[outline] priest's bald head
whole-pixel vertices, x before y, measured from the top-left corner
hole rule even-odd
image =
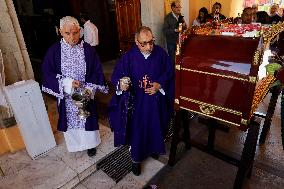
[[[138,30],[135,36],[135,42],[140,51],[145,54],[150,54],[152,52],[154,44],[154,38],[152,32],[150,28],[145,26],[141,26]]]
[[[69,16],[66,16],[60,19],[60,32],[62,36],[67,43],[72,46],[76,45],[79,41],[80,37],[80,26],[77,19],[73,17]]]

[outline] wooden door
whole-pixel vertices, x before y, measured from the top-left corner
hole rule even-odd
[[[141,15],[140,0],[117,0],[115,1],[116,13],[116,17],[119,36],[119,39],[120,49],[124,52],[131,48],[131,47],[134,43],[134,41],[135,33],[140,26],[141,26]]]

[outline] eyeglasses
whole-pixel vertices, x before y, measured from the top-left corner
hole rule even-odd
[[[141,46],[142,47],[148,46],[147,45],[148,43],[151,47],[154,43],[155,41],[154,37],[152,40],[145,42],[147,41],[141,42],[137,40],[138,42]]]

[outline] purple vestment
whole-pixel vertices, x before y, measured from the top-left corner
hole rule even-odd
[[[114,142],[116,146],[127,144],[131,145],[131,154],[133,161],[140,162],[152,154],[161,154],[165,153],[165,148],[163,140],[164,136],[166,130],[173,112],[174,84],[174,73],[172,64],[168,55],[161,47],[155,45],[151,54],[146,60],[136,45],[121,57],[115,68],[112,77],[112,81],[115,86],[117,86],[119,79],[125,76],[130,77],[132,83],[128,92],[124,92],[120,95],[114,95],[111,101],[109,110],[110,118],[110,125],[114,131]],[[160,84],[165,93],[165,95],[158,91],[156,94],[152,95],[147,94],[143,91],[149,87],[151,82],[156,82]]]
[[[58,126],[58,130],[63,132],[67,131],[68,126],[71,126],[72,128],[77,127],[73,124],[70,124],[70,119],[67,125],[67,114],[66,110],[70,110],[69,115],[71,111],[67,101],[70,101],[70,96],[63,93],[62,78],[70,78],[78,80],[85,85],[93,89],[93,92],[96,92],[96,90],[100,90],[102,92],[107,92],[107,88],[105,86],[105,82],[104,77],[99,59],[95,51],[89,44],[81,42],[79,45],[83,52],[80,52],[80,49],[70,49],[74,52],[66,53],[69,49],[62,51],[61,43],[57,42],[47,51],[42,67],[43,79],[42,83],[42,87],[43,91],[48,93],[58,98],[58,109],[59,115]],[[92,114],[84,121],[84,126],[86,131],[91,131],[98,130],[98,119],[97,117],[95,101],[91,100],[88,104],[86,109]],[[77,68],[69,65],[72,65],[72,60],[64,61],[64,56],[70,56],[74,53],[77,54],[79,58],[74,58],[73,64],[78,64],[77,70],[73,71],[68,71],[68,69],[75,69]],[[63,48],[65,48],[64,44]],[[84,60],[80,59],[84,58]]]

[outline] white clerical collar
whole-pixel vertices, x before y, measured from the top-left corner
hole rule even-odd
[[[178,16],[176,16],[176,15],[172,10],[172,14],[176,20],[178,20]]]
[[[152,54],[150,53],[148,54],[141,52],[145,59],[146,59]]]
[[[90,24],[90,20],[89,20],[85,22],[84,26],[88,24],[89,22]]]

